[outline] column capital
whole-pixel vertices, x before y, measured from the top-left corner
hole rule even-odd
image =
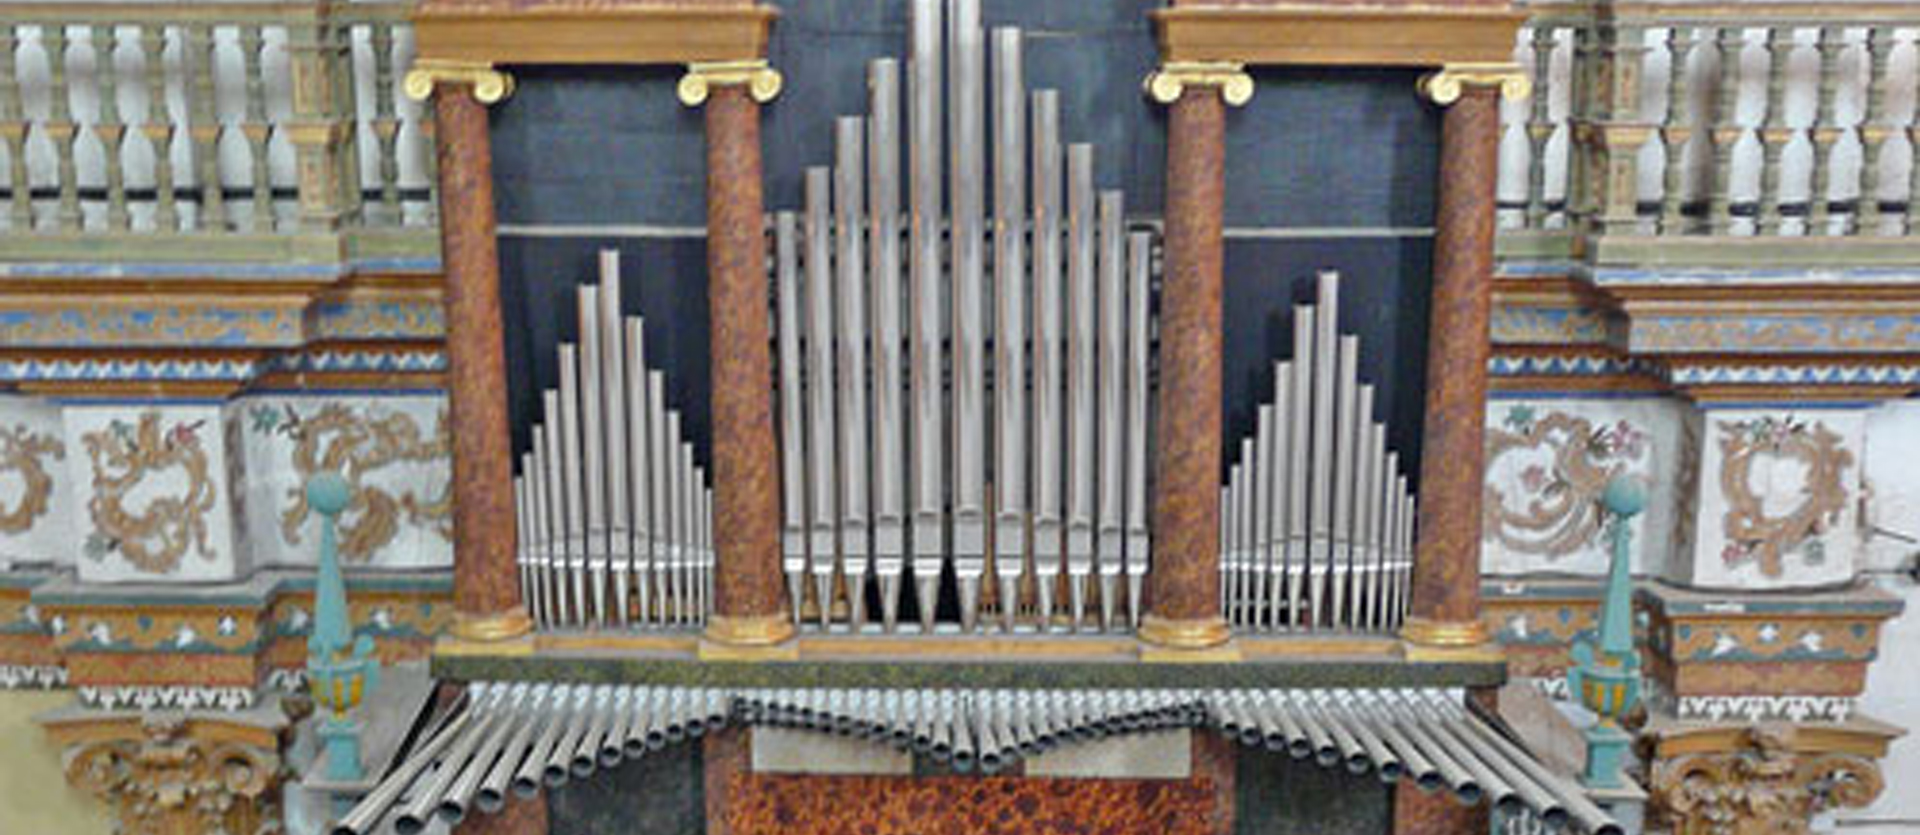
[[[677,88],[677,95],[684,106],[695,107],[702,105],[708,98],[711,88],[719,86],[745,85],[754,102],[764,104],[777,97],[782,88],[783,78],[778,71],[770,67],[765,59],[690,63]]]
[[[1177,101],[1188,87],[1209,86],[1218,87],[1223,100],[1230,106],[1241,106],[1251,99],[1254,92],[1254,81],[1240,62],[1226,61],[1169,61],[1147,76],[1143,85],[1148,96],[1160,104],[1167,105]]]
[[[1511,100],[1526,99],[1531,93],[1531,82],[1528,76],[1515,62],[1473,62],[1444,65],[1439,71],[1423,76],[1418,83],[1418,92],[1440,106],[1450,105],[1460,98],[1467,86],[1496,86],[1502,96]]]
[[[417,101],[424,101],[433,93],[436,86],[443,83],[470,84],[474,100],[484,105],[495,104],[510,96],[514,89],[514,81],[511,75],[486,62],[437,59],[419,59],[406,74],[403,85],[406,96]]]

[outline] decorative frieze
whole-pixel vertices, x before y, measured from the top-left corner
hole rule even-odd
[[[88,521],[75,541],[80,578],[91,583],[153,579],[180,581],[231,580],[246,576],[248,565],[236,545],[234,514],[228,484],[229,451],[225,409],[218,405],[167,404],[134,411],[120,406],[70,406],[64,410],[68,445],[80,454],[69,454],[79,499],[83,499]]]
[[[233,687],[178,685],[130,685],[126,686],[80,686],[75,689],[79,704],[99,710],[131,710],[148,711],[171,710],[200,710],[233,711],[249,709],[256,704],[257,694],[253,687]]]

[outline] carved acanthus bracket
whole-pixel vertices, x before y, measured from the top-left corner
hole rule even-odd
[[[1146,94],[1159,104],[1169,105],[1178,100],[1188,87],[1217,87],[1226,104],[1237,107],[1248,103],[1254,92],[1254,81],[1240,62],[1220,61],[1169,61],[1147,76],[1143,84]]]
[[[1854,723],[1820,726],[1766,723],[1749,727],[1725,727],[1656,734],[1655,755],[1650,765],[1651,810],[1678,835],[1776,835],[1807,832],[1811,816],[1834,809],[1865,807],[1885,788],[1877,759],[1884,755],[1888,740],[1899,733],[1883,726]]]
[[[419,59],[406,74],[403,85],[407,96],[417,101],[425,101],[441,83],[470,85],[474,99],[484,105],[495,104],[510,96],[515,88],[512,76],[489,63],[451,60]]]
[[[743,85],[756,103],[764,104],[774,99],[782,89],[783,80],[781,74],[769,66],[764,59],[734,61],[691,63],[677,86],[677,94],[680,101],[688,107],[698,107],[706,101],[712,88],[722,86]]]
[[[1442,106],[1450,105],[1459,99],[1467,87],[1474,86],[1497,87],[1501,96],[1509,100],[1523,100],[1531,94],[1531,82],[1527,74],[1517,64],[1505,62],[1481,63],[1446,64],[1440,71],[1422,77],[1417,84],[1421,95]]]
[[[280,787],[285,774],[279,748],[284,724],[264,726],[247,721],[197,717],[177,712],[134,717],[118,714],[91,721],[71,718],[47,722],[52,739],[64,745],[64,769],[68,781],[110,805],[117,812],[120,832],[130,835],[185,835],[210,832],[257,833],[280,829]]]

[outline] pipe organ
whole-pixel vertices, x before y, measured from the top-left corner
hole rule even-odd
[[[1021,30],[982,27],[978,0],[915,0],[912,11],[910,58],[870,63],[868,114],[836,120],[834,165],[807,170],[801,211],[776,213],[773,226],[785,571],[796,622],[821,628],[899,630],[904,590],[910,588],[919,631],[979,629],[985,612],[1005,631],[1131,627],[1142,615],[1141,589],[1151,556],[1146,511],[1152,256],[1151,233],[1128,231],[1121,192],[1095,190],[1093,147],[1061,143],[1057,93],[1024,85]],[[879,624],[870,624],[868,595],[877,599]]]
[[[1415,501],[1396,453],[1387,449],[1385,425],[1373,420],[1374,388],[1358,380],[1358,337],[1337,332],[1339,275],[1324,271],[1317,278],[1315,304],[1294,306],[1293,357],[1274,364],[1272,401],[1259,405],[1254,433],[1242,441],[1222,493],[1221,559],[1223,612],[1231,625],[1248,630],[1309,629],[1387,630],[1399,626],[1407,607],[1414,537]]]
[[[542,392],[543,411],[513,485],[521,540],[518,556],[522,593],[537,624],[543,627],[612,626],[696,627],[705,623],[713,601],[712,492],[682,431],[680,413],[666,405],[664,373],[648,366],[642,318],[622,315],[619,253],[607,250],[600,255],[600,284],[577,287],[578,342],[558,345],[559,387]]]

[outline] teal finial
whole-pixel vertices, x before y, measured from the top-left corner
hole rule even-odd
[[[1609,517],[1607,534],[1611,548],[1609,571],[1602,601],[1598,646],[1582,641],[1571,649],[1575,664],[1567,671],[1571,694],[1599,717],[1597,722],[1585,732],[1589,748],[1584,782],[1596,788],[1619,787],[1625,751],[1632,738],[1618,725],[1639,701],[1641,686],[1638,655],[1634,648],[1632,624],[1631,520],[1645,509],[1648,498],[1646,488],[1638,479],[1619,473],[1610,480],[1599,500]]]
[[[364,635],[353,638],[343,574],[339,564],[337,540],[338,517],[351,502],[351,486],[343,476],[333,472],[320,472],[309,479],[305,490],[309,507],[320,516],[321,532],[315,596],[314,631],[308,642],[307,679],[316,702],[328,710],[319,727],[328,755],[327,779],[350,782],[364,777],[360,746],[360,724],[348,715],[363,700],[365,691],[377,681],[378,665],[372,640]]]

